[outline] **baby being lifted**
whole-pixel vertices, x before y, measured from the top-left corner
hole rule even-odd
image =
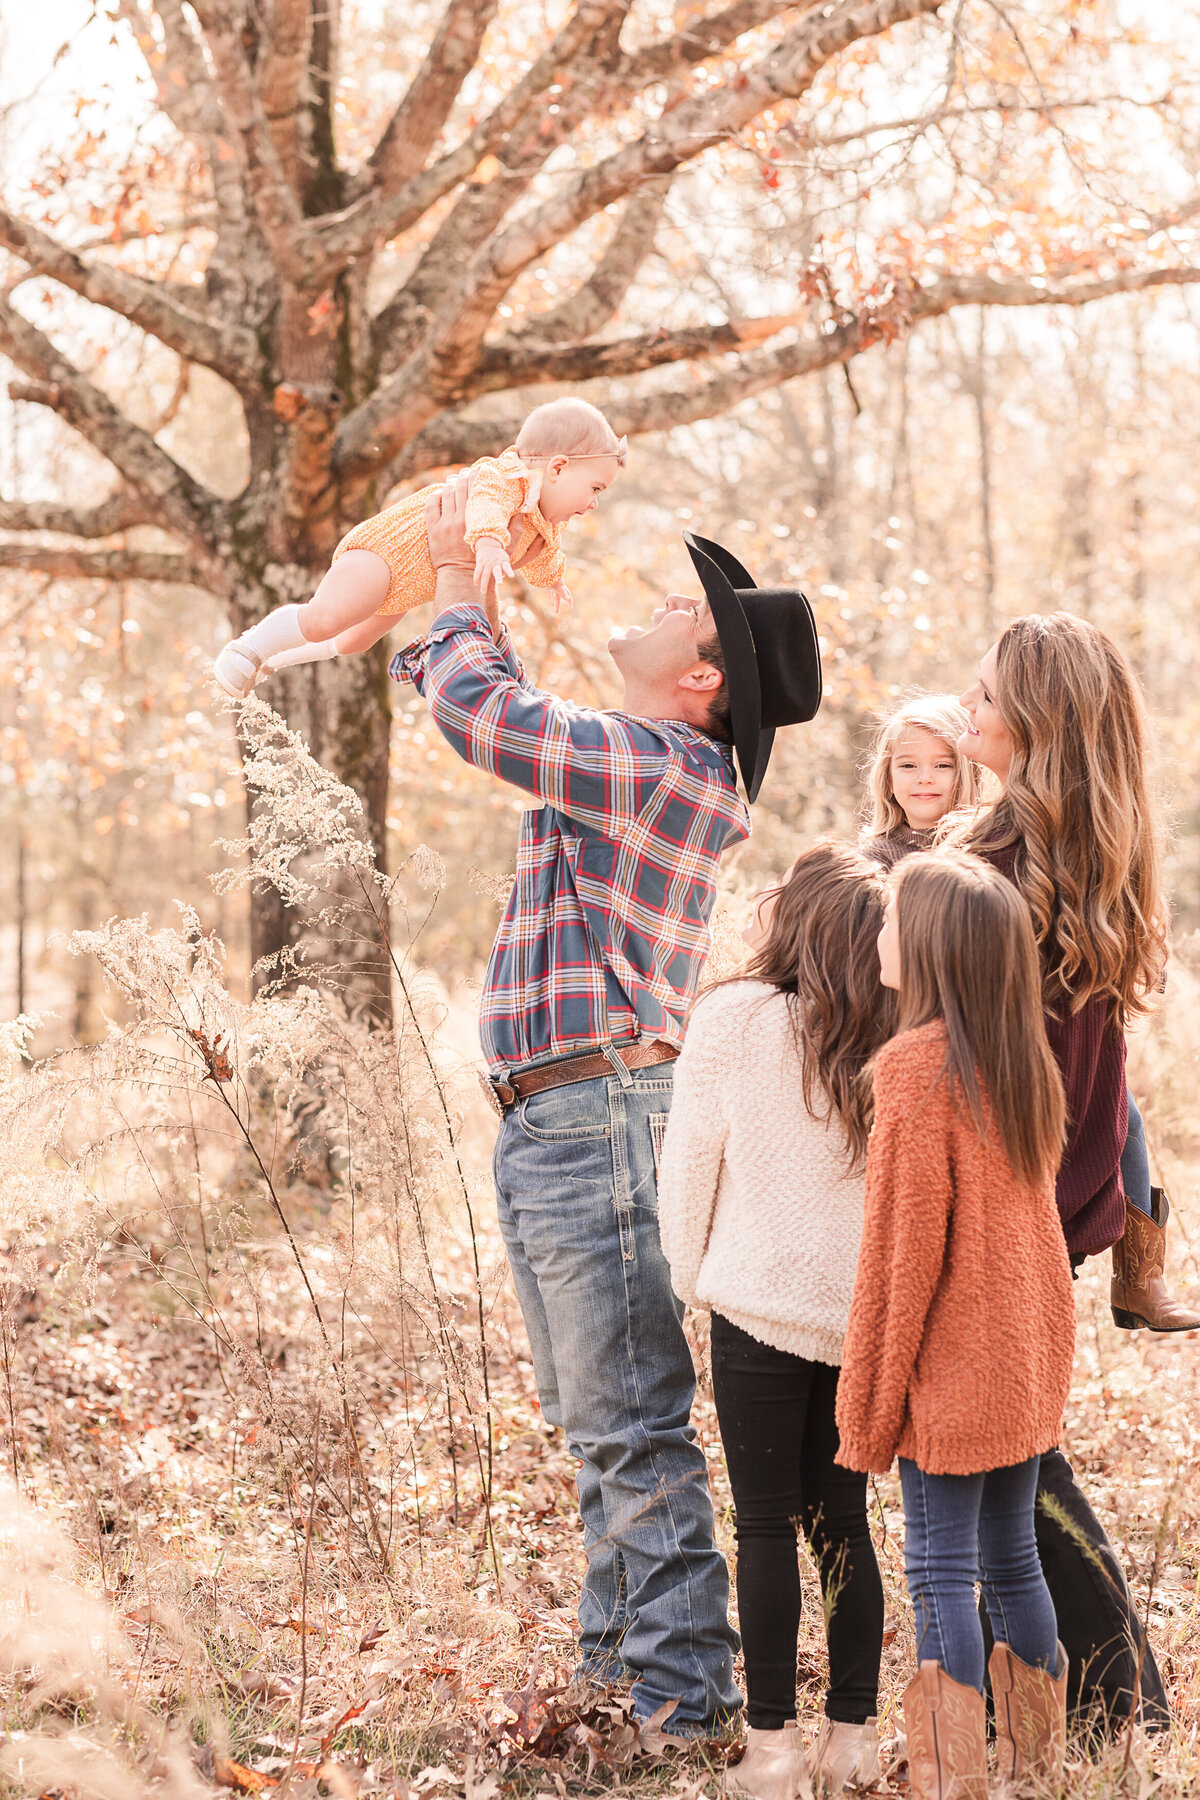
[[[627,446],[595,407],[578,399],[558,399],[536,408],[525,421],[514,445],[495,458],[482,458],[471,466],[465,534],[476,555],[475,580],[485,601],[493,584],[517,570],[533,585],[551,590],[557,611],[571,603],[560,536],[567,521],[592,510],[626,462]],[[243,699],[259,679],[289,665],[318,661],[367,649],[385,635],[399,616],[434,598],[436,578],[429,551],[424,509],[438,486],[422,489],[352,529],[337,546],[331,566],[309,603],[282,606],[222,649],[214,666],[214,678],[227,693]]]

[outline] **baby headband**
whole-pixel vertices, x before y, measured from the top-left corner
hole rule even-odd
[[[594,452],[585,454],[565,452],[546,452],[534,453],[530,452],[518,453],[527,462],[551,460],[554,455],[566,455],[570,461],[596,460],[609,456],[624,457],[628,452],[627,436],[623,435],[618,441],[615,449],[611,451]]]

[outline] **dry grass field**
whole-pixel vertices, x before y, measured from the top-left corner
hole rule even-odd
[[[713,1748],[661,1765],[639,1755],[619,1694],[582,1694],[570,1688],[573,1609],[582,1564],[570,1458],[538,1413],[514,1302],[501,1287],[487,1317],[494,1444],[488,1519],[469,1431],[422,1391],[417,1356],[405,1378],[388,1354],[358,1371],[359,1401],[380,1436],[359,1443],[378,1494],[384,1541],[373,1556],[361,1526],[342,1420],[312,1417],[308,1443],[271,1431],[198,1320],[169,1310],[152,1259],[130,1242],[105,1250],[86,1292],[46,1280],[12,1323],[7,1381],[18,1446],[12,1472],[22,1498],[6,1497],[3,1611],[9,1688],[0,1765],[9,1794],[184,1794],[222,1785],[240,1792],[486,1796],[627,1790],[718,1793],[722,1753]],[[1126,1563],[1176,1708],[1173,1737],[1119,1742],[1100,1764],[1073,1758],[1067,1794],[1190,1795],[1200,1786],[1200,1573],[1198,1569],[1200,1341],[1117,1334],[1108,1318],[1103,1271],[1095,1264],[1079,1284],[1080,1356],[1065,1442]],[[880,1482],[877,1533],[889,1605],[882,1701],[884,1731],[912,1666],[911,1618],[904,1592],[897,1485]],[[809,1570],[799,1666],[805,1728],[816,1728],[825,1666],[819,1593]],[[732,1554],[728,1493],[710,1401],[702,1396],[696,1419],[709,1455],[723,1541]],[[254,1324],[280,1385],[287,1383],[287,1322],[265,1310]],[[387,1437],[409,1443],[408,1481],[388,1474]],[[449,1260],[442,1271],[448,1285],[469,1271]]]

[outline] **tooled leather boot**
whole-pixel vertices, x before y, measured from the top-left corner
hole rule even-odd
[[[1113,1273],[1110,1298],[1114,1323],[1120,1328],[1130,1330],[1145,1328],[1159,1333],[1200,1329],[1200,1314],[1170,1296],[1164,1278],[1166,1225],[1170,1209],[1166,1193],[1160,1188],[1151,1188],[1152,1217],[1146,1215],[1126,1201],[1126,1223],[1123,1237],[1112,1247]]]
[[[987,1800],[986,1714],[982,1693],[954,1681],[936,1660],[921,1661],[917,1675],[903,1693],[903,1710],[906,1729],[910,1800]]]
[[[997,1759],[1002,1794],[1023,1783],[1050,1783],[1056,1788],[1062,1776],[1066,1739],[1068,1657],[1060,1641],[1057,1646],[1057,1677],[1024,1662],[1003,1642],[995,1642],[989,1661],[989,1674],[994,1701]]]

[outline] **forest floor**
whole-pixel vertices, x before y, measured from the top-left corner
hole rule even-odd
[[[4,1361],[15,1479],[26,1506],[4,1521],[4,1538],[32,1543],[42,1518],[57,1521],[40,1561],[46,1594],[36,1603],[78,1635],[88,1594],[114,1628],[98,1648],[92,1695],[38,1686],[38,1656],[11,1652],[11,1581],[5,1591],[10,1668],[17,1664],[0,1750],[3,1792],[64,1795],[263,1791],[491,1799],[503,1792],[550,1798],[618,1789],[695,1796],[719,1793],[725,1748],[711,1745],[658,1763],[640,1753],[623,1694],[572,1690],[572,1633],[582,1554],[571,1459],[538,1410],[515,1304],[500,1285],[487,1322],[494,1442],[489,1531],[470,1435],[457,1418],[452,1441],[444,1408],[415,1422],[412,1484],[388,1511],[379,1555],[365,1554],[362,1541],[303,1477],[325,1454],[319,1419],[311,1446],[274,1442],[200,1321],[167,1308],[154,1266],[131,1242],[105,1250],[88,1289],[29,1294]],[[1072,1748],[1067,1794],[1192,1795],[1200,1789],[1200,1335],[1167,1339],[1116,1332],[1107,1311],[1107,1262],[1092,1261],[1079,1284],[1079,1357],[1063,1443],[1123,1558],[1175,1706],[1173,1735],[1120,1743],[1097,1765]],[[891,1478],[877,1483],[876,1534],[888,1602],[880,1729],[888,1736],[914,1656],[896,1485]],[[806,1606],[799,1660],[802,1729],[817,1730],[825,1664],[819,1591],[803,1556]],[[710,1396],[703,1380],[696,1419],[710,1463],[722,1546],[733,1553],[728,1491]],[[420,1395],[384,1356],[372,1372],[377,1418],[418,1411]],[[268,1331],[259,1339],[265,1359],[286,1374],[287,1343]],[[113,1785],[113,1756],[131,1755],[142,1773]],[[115,1711],[92,1704],[107,1680],[127,1697]],[[333,1486],[345,1459],[325,1462]]]

